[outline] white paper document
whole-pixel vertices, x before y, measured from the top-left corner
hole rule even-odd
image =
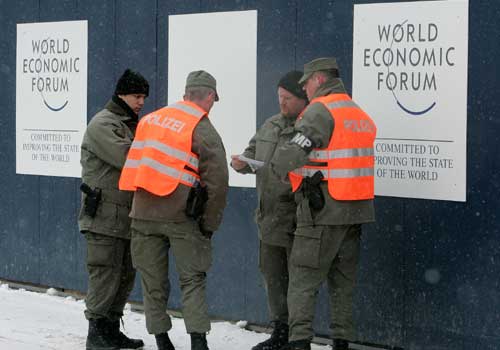
[[[262,161],[255,160],[250,158],[248,158],[242,155],[240,155],[239,154],[238,159],[247,163],[253,171],[257,170],[264,166],[265,163]]]

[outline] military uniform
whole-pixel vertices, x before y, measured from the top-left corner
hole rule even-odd
[[[145,344],[139,339],[130,339],[120,331],[120,319],[125,305],[134,285],[135,277],[135,270],[132,265],[130,246],[130,219],[128,215],[131,206],[132,194],[118,190],[119,178],[135,133],[139,113],[149,92],[149,83],[138,73],[127,68],[118,81],[112,98],[101,111],[94,116],[88,125],[81,146],[82,183],[82,206],[78,220],[80,231],[85,234],[87,245],[87,268],[89,276],[85,315],[89,323],[89,328],[86,343],[86,350],[106,350],[138,348]]]
[[[173,349],[167,333],[172,327],[170,316],[166,313],[170,287],[168,275],[169,253],[170,249],[175,259],[182,295],[182,311],[187,332],[191,334],[191,349],[208,349],[205,334],[211,329],[205,297],[206,275],[212,260],[211,235],[221,224],[228,187],[228,173],[226,156],[222,140],[206,115],[214,102],[218,100],[214,78],[203,70],[188,74],[186,89],[208,87],[214,93],[193,98],[197,103],[188,99],[154,112],[144,118],[145,122],[138,125],[136,141],[140,145],[136,154],[129,155],[120,180],[120,188],[135,191],[130,216],[132,220],[132,262],[141,275],[147,331],[155,335],[159,349]],[[200,216],[196,220],[186,214],[188,198],[199,181],[206,190],[207,198]],[[187,153],[196,158],[196,165],[191,161],[185,165]],[[174,119],[176,128],[165,122]],[[211,104],[203,108],[205,102],[210,100]]]
[[[130,215],[132,219],[132,253],[134,265],[141,274],[147,330],[151,334],[160,334],[169,331],[172,327],[170,317],[166,312],[169,293],[168,264],[168,254],[171,247],[176,263],[176,267],[179,274],[182,295],[183,315],[188,333],[205,333],[211,330],[205,300],[206,273],[211,265],[212,248],[210,239],[203,235],[198,224],[193,218],[187,217],[185,211],[190,187],[181,184],[171,195],[160,197],[141,189],[135,192]],[[199,156],[200,177],[207,186],[209,196],[202,219],[204,231],[216,231],[222,219],[228,185],[228,175],[225,151],[220,137],[208,118],[203,118],[196,127],[193,136],[192,152]]]
[[[107,318],[113,320],[118,320],[123,314],[123,309],[134,284],[135,272],[131,262],[130,245],[130,220],[128,216],[132,199],[131,193],[118,190],[118,181],[128,151],[133,139],[137,120],[127,112],[126,104],[116,96],[106,104],[104,109],[95,115],[90,122],[84,135],[81,149],[82,181],[92,188],[100,188],[102,192],[102,198],[98,206],[96,214],[93,218],[86,214],[83,205],[79,216],[79,227],[81,232],[85,234],[87,242],[87,267],[89,275],[89,282],[86,305],[85,315],[87,319]],[[87,194],[82,194],[82,205],[85,201]]]
[[[289,184],[282,182],[271,170],[267,165],[255,171],[257,184],[258,204],[255,214],[255,219],[258,225],[260,245],[259,250],[259,267],[264,278],[268,300],[269,317],[271,321],[279,321],[285,324],[288,323],[288,310],[286,302],[288,286],[288,259],[293,240],[293,234],[296,225],[295,220],[296,207],[293,194]],[[256,159],[268,164],[274,153],[276,148],[286,144],[295,133],[293,128],[295,121],[295,117],[286,117],[281,114],[277,114],[266,121],[251,140],[243,155],[251,159]],[[244,173],[255,173],[248,165],[238,172]]]
[[[333,337],[346,340],[353,340],[355,335],[352,317],[352,301],[359,255],[361,224],[374,221],[373,200],[338,201],[330,197],[327,181],[322,181],[319,185],[325,201],[323,208],[318,210],[310,208],[308,199],[300,188],[295,194],[297,206],[297,223],[290,261],[290,279],[288,299],[290,331],[290,343],[304,341],[301,345],[287,347],[287,349],[309,349],[308,343],[314,335],[312,327],[314,308],[317,292],[323,281],[328,281],[332,322],[331,326]],[[302,117],[295,125],[295,132],[308,137],[316,149],[328,147],[334,128],[334,121],[328,110],[321,103],[313,102],[305,110]],[[278,148],[271,162],[271,167],[279,177],[286,179],[288,172],[306,165],[311,149],[305,149],[293,141]],[[320,86],[316,92],[314,98],[336,93],[346,93],[342,81],[336,77]]]
[[[255,345],[251,350],[277,350],[288,343],[288,311],[287,300],[289,277],[289,271],[288,267],[293,238],[293,233],[296,227],[296,206],[290,185],[282,181],[269,167],[269,163],[273,156],[276,149],[284,145],[290,141],[295,133],[294,126],[297,117],[307,104],[307,97],[298,82],[303,75],[302,71],[290,71],[281,78],[277,85],[278,99],[280,107],[280,113],[273,116],[265,121],[251,140],[248,147],[244,150],[243,156],[263,162],[263,166],[256,169],[236,156],[232,156],[232,168],[241,173],[256,173],[258,202],[255,214],[255,220],[258,226],[259,244],[259,267],[264,280],[267,297],[269,316],[273,330],[269,338]]]

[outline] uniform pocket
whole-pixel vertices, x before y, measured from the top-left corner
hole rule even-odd
[[[95,237],[98,235],[87,236],[87,264],[90,266],[104,266],[111,267],[117,265],[117,246],[115,243],[115,238],[103,236],[99,237]]]
[[[297,211],[295,202],[277,202],[276,204],[275,215],[273,219],[273,223],[278,226],[279,231],[290,233],[295,231],[296,225],[296,211]]]
[[[96,217],[94,219],[94,226],[97,228],[104,228],[112,230],[114,232],[120,232],[125,231],[129,229],[131,219],[129,217],[130,208],[122,205],[111,202],[104,201],[99,204]]]
[[[290,260],[293,265],[307,267],[317,269],[320,265],[320,260],[321,238],[323,231],[323,226],[307,226],[297,228],[294,234],[294,240],[291,253]]]
[[[173,248],[177,266],[178,269],[194,273],[207,272],[211,266],[212,260],[212,255],[211,240],[203,235],[198,227],[198,223],[193,220],[188,222],[176,224],[177,228],[170,224],[169,238],[172,238],[171,244]],[[171,233],[175,230],[175,234]]]
[[[270,159],[273,154],[278,142],[278,137],[275,130],[262,130],[264,132],[256,138],[256,142],[255,159],[260,160],[266,162]]]
[[[117,205],[111,202],[101,201],[98,208],[95,220],[99,222],[98,224],[108,228],[115,229],[116,225],[118,213],[117,212]]]

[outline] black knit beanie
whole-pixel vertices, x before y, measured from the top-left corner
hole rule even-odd
[[[299,71],[290,71],[281,78],[278,84],[278,87],[281,87],[300,99],[303,99],[307,101],[307,97],[305,92],[302,88],[302,86],[298,84],[299,81],[303,75],[303,72]]]
[[[119,79],[117,83],[115,91],[115,95],[141,94],[149,95],[149,85],[147,81],[140,73],[133,71],[127,68]]]

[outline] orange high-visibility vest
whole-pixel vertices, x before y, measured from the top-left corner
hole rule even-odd
[[[198,156],[191,152],[193,131],[202,118],[208,113],[192,102],[186,101],[181,101],[151,113],[143,117],[138,124],[135,137],[128,154],[119,182],[119,190],[135,191],[140,188],[159,196],[169,195],[177,188],[180,183],[192,187],[199,181],[198,164]]]
[[[318,171],[322,172],[324,181],[328,181],[328,188],[330,196],[337,200],[362,200],[374,198],[374,142],[376,135],[376,127],[372,119],[346,94],[332,94],[314,99],[310,103],[320,102],[325,106],[334,120],[334,130],[327,148],[319,149],[313,149],[309,155],[310,164],[289,173],[289,178],[294,192],[299,188],[305,176],[311,177]],[[322,163],[315,166],[314,163]]]

